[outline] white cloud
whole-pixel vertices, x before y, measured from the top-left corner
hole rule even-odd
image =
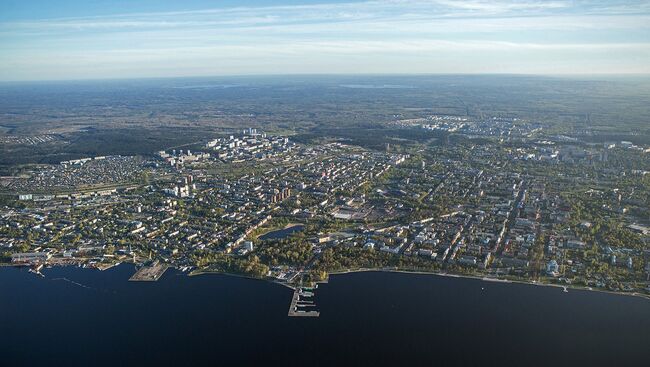
[[[346,72],[377,70],[400,72],[405,60],[410,60],[420,72],[458,69],[484,71],[486,67],[505,65],[514,70],[540,71],[538,59],[567,57],[567,69],[597,70],[604,65],[618,64],[631,70],[645,70],[650,63],[649,55],[650,9],[647,2],[639,1],[618,2],[518,0],[503,1],[471,0],[386,0],[349,3],[247,7],[154,13],[144,13],[0,23],[0,78],[9,78],[18,74],[48,76],[48,69],[57,70],[56,75],[78,75],[135,76],[153,72],[175,72],[195,75],[199,72],[263,73],[299,71]],[[481,64],[480,59],[492,60]]]
[[[605,16],[603,8],[571,8],[570,3],[557,1],[501,1],[415,0],[413,1],[369,1],[357,3],[346,3],[282,6],[246,7],[180,12],[147,13],[124,14],[115,16],[55,19],[49,20],[0,23],[0,28],[14,32],[43,30],[50,31],[116,30],[133,29],[160,29],[194,27],[254,27],[262,25],[311,25],[315,28],[320,25],[347,22],[379,21],[389,23],[412,20],[460,20],[467,18],[478,21],[487,19],[504,20],[511,18],[531,18],[549,16],[571,16],[579,23],[582,16],[591,13]],[[626,16],[633,14],[647,16],[650,10],[643,7],[624,7],[620,6],[607,8],[610,19],[616,19],[625,24]]]

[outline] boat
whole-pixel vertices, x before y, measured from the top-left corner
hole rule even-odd
[[[30,268],[29,271],[30,272],[39,276],[44,277],[44,276],[40,271],[40,269],[36,269]]]

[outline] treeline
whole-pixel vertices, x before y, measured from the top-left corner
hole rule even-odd
[[[322,272],[329,272],[367,268],[371,269],[392,268],[405,270],[428,271],[434,271],[439,270],[439,264],[432,260],[416,256],[407,256],[390,254],[375,250],[364,249],[360,247],[346,247],[338,246],[324,250],[319,259],[316,260],[313,267],[315,271]]]
[[[325,126],[320,126],[313,129],[308,133],[301,134],[291,137],[293,141],[306,144],[312,144],[321,139],[327,137],[332,138],[347,139],[346,143],[363,147],[368,149],[379,150],[385,150],[387,145],[390,144],[392,152],[400,152],[403,146],[407,146],[417,143],[421,143],[431,139],[437,139],[443,144],[446,140],[447,133],[419,128],[386,128],[377,124],[369,124],[350,127],[336,128]]]
[[[291,265],[300,266],[305,265],[312,256],[312,247],[309,243],[302,241],[294,241],[287,239],[284,240],[274,241],[263,244],[256,250],[256,254],[260,257],[263,262],[272,266],[283,265]]]

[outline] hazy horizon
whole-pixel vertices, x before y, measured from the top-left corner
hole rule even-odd
[[[351,73],[310,73],[260,74],[186,75],[142,76],[120,77],[90,77],[55,79],[42,79],[0,80],[0,84],[14,84],[84,82],[99,82],[142,81],[195,79],[210,80],[226,79],[285,78],[319,78],[323,77],[346,78],[395,78],[424,77],[513,77],[547,78],[585,80],[621,81],[632,80],[639,81],[639,78],[650,81],[650,73],[602,73],[592,74],[588,73],[580,74],[541,74],[519,73],[399,73]]]

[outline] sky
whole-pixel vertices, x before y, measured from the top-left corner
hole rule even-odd
[[[468,74],[495,73],[522,74],[650,74],[650,0],[636,0],[369,0],[365,1],[235,0],[216,1],[198,0],[171,1],[167,0],[0,0],[0,81],[168,77],[191,76],[313,74]]]

